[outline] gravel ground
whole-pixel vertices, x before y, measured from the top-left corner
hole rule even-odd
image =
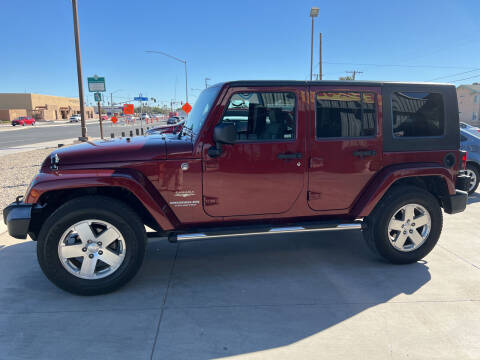
[[[0,156],[0,172],[1,176],[0,181],[0,214],[2,214],[4,207],[15,200],[16,196],[20,195],[24,195],[26,190],[32,179],[38,171],[40,166],[43,161],[55,148],[51,148],[49,149],[45,149]],[[3,218],[1,220],[3,223]]]

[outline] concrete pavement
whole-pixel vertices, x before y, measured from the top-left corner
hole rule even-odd
[[[36,261],[34,242],[14,240],[4,233],[0,237],[0,358],[13,359],[87,358],[118,359],[210,359],[214,358],[265,359],[480,359],[480,237],[478,233],[480,213],[480,193],[472,197],[466,213],[444,217],[444,231],[438,245],[425,260],[412,265],[396,266],[384,263],[370,256],[358,231],[298,235],[294,236],[251,237],[201,241],[172,245],[163,240],[154,240],[149,243],[144,265],[137,277],[124,288],[112,294],[95,297],[80,297],[60,291],[43,276]]]

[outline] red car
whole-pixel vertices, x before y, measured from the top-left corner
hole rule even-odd
[[[200,94],[181,131],[174,135],[157,135],[89,142],[57,149],[47,158],[26,192],[4,210],[3,215],[11,236],[18,238],[30,237],[37,242],[37,255],[42,270],[55,285],[73,293],[91,295],[113,291],[131,280],[142,265],[148,237],[165,237],[171,242],[239,236],[292,236],[297,233],[310,233],[320,237],[323,231],[362,231],[367,246],[377,255],[394,264],[414,263],[426,256],[435,246],[441,234],[443,213],[453,214],[465,211],[470,178],[462,173],[466,166],[466,152],[460,151],[459,118],[456,89],[454,85],[347,81],[234,81],[209,87]]]
[[[12,126],[21,125],[21,126],[30,125],[34,126],[36,122],[34,118],[30,117],[22,116],[12,120]]]

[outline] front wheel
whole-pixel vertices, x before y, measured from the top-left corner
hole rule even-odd
[[[390,190],[366,219],[366,228],[364,232],[364,237],[370,249],[375,253],[392,263],[400,264],[413,263],[423,258],[433,249],[439,238],[443,223],[442,211],[438,201],[431,193],[418,187],[412,186],[397,186]]]
[[[143,261],[146,239],[145,228],[136,213],[123,203],[111,198],[100,196],[86,196],[69,201],[60,207],[46,220],[38,236],[37,249],[37,256],[41,267],[46,276],[57,286],[72,293],[83,295],[94,295],[106,293],[113,291],[125,284],[137,273]]]

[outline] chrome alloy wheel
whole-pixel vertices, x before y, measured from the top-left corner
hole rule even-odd
[[[426,241],[431,229],[431,218],[429,212],[422,206],[418,204],[406,204],[396,211],[390,220],[388,227],[388,235],[390,242],[395,249],[404,252],[412,251],[417,249]]]
[[[124,261],[126,248],[125,240],[119,230],[114,226],[105,221],[92,219],[79,222],[69,227],[63,234],[59,241],[58,248],[58,256],[63,266],[67,271],[75,276],[83,279],[94,280],[103,278],[115,272]]]
[[[469,186],[468,191],[468,192],[472,191],[472,190],[475,186],[477,182],[477,178],[476,174],[473,170],[467,169],[465,170],[464,171],[465,175],[469,176],[470,178]]]

